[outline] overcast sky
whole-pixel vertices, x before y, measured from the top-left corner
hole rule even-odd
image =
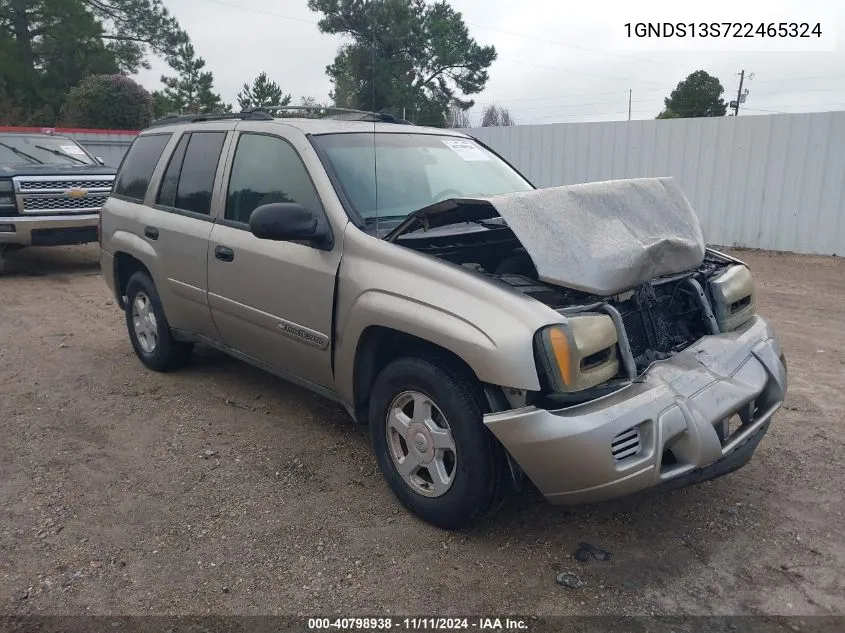
[[[632,119],[651,119],[662,109],[662,100],[688,73],[702,68],[722,80],[725,101],[735,98],[741,69],[754,75],[744,86],[750,91],[741,115],[837,110],[845,110],[845,3],[839,0],[710,0],[703,6],[679,6],[677,0],[588,0],[582,3],[563,0],[451,0],[451,5],[462,13],[473,37],[481,44],[494,44],[498,53],[485,91],[477,96],[471,115],[477,121],[481,106],[492,101],[508,107],[519,123],[546,123],[627,119],[628,91],[632,89]],[[320,33],[316,27],[317,15],[308,11],[305,0],[163,0],[188,33],[215,78],[215,87],[225,101],[237,106],[235,98],[243,83],[264,71],[296,99],[308,95],[326,103],[330,86],[324,67],[332,61],[341,38]],[[671,22],[820,22],[823,37],[803,40],[710,38],[662,40],[627,38],[624,24],[650,21]],[[152,71],[142,71],[137,78],[149,90],[161,88],[159,77],[171,71],[162,61],[154,58]]]

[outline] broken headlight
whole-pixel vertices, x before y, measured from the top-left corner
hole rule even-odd
[[[611,318],[607,315],[591,314],[585,314],[568,317],[565,323],[548,326],[538,331],[535,337],[538,363],[552,390],[558,392],[573,392],[591,388],[610,380],[618,373],[619,365],[617,354],[617,330]]]
[[[725,332],[735,329],[750,319],[756,311],[756,304],[754,282],[750,271],[745,265],[732,265],[711,280],[710,285],[711,294],[714,300],[714,312],[720,331]]]

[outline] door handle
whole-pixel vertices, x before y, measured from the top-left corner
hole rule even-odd
[[[231,248],[224,246],[219,245],[215,247],[215,257],[219,260],[226,262],[232,262],[234,258],[234,252]]]
[[[152,240],[157,240],[159,236],[159,232],[157,228],[149,226],[144,227],[144,235],[148,238]]]

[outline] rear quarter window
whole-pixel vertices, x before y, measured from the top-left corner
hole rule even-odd
[[[154,170],[171,136],[170,134],[142,135],[135,139],[122,163],[113,188],[113,194],[138,201],[143,201]]]

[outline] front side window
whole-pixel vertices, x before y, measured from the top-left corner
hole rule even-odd
[[[532,189],[531,185],[518,173],[498,157],[471,139],[458,137],[421,134],[372,133],[314,135],[314,142],[321,149],[354,210],[365,222],[384,221],[397,223],[415,211],[440,201],[452,198],[483,197]]]
[[[137,201],[143,201],[153,172],[171,135],[166,134],[140,136],[135,139],[123,161],[113,188],[113,193]]]
[[[304,164],[290,144],[278,137],[257,134],[243,133],[239,139],[233,160],[224,218],[233,222],[248,223],[251,214],[258,207],[266,204],[282,202],[296,202],[319,217],[320,207],[318,196]]]

